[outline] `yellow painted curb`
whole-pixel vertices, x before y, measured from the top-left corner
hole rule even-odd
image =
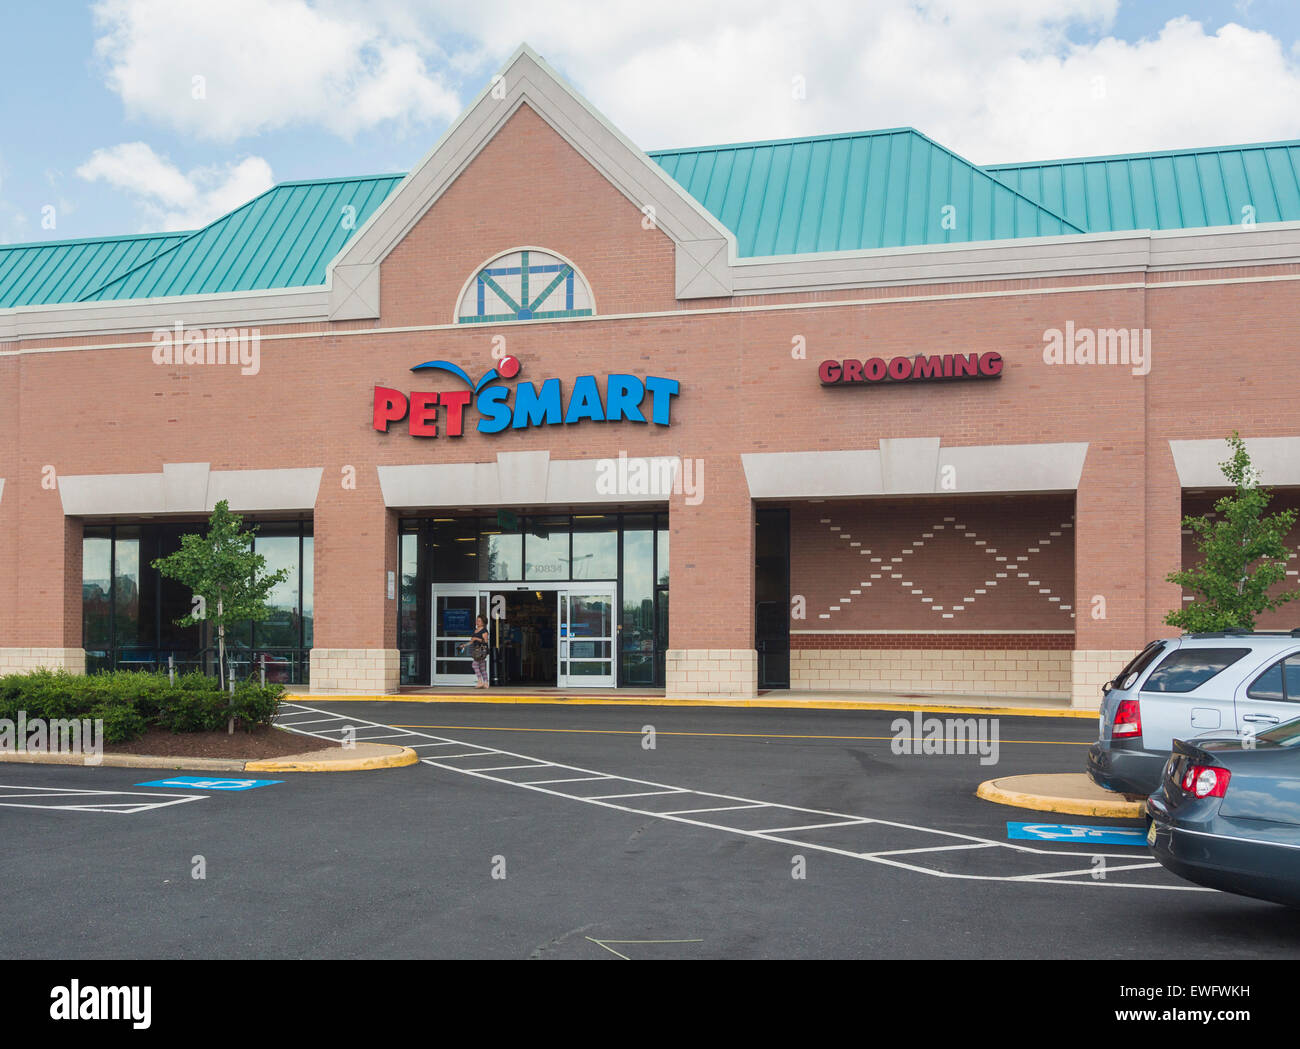
[[[1054,812],[1108,818],[1141,818],[1145,812],[1144,802],[1131,802],[1124,800],[1096,800],[1045,796],[1006,790],[997,786],[995,779],[981,783],[976,793],[978,797],[991,802],[1043,812]]]
[[[662,706],[744,708],[796,710],[869,710],[998,715],[1003,716],[1096,719],[1099,713],[1095,710],[1000,706],[960,706],[943,703],[900,703],[828,700],[824,701],[747,700],[638,698],[551,697],[497,695],[489,697],[477,696],[438,696],[395,694],[309,694],[287,694],[284,700],[304,703],[353,702],[399,702],[403,703],[508,705],[513,704],[575,706]]]
[[[409,766],[417,763],[419,759],[415,751],[407,747],[393,747],[395,753],[361,758],[311,761],[273,760],[250,761],[243,766],[245,772],[335,772],[358,771]]]

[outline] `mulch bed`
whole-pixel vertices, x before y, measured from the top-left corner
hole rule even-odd
[[[130,742],[105,744],[104,753],[173,757],[229,758],[254,760],[280,757],[342,746],[339,742],[306,736],[271,726],[259,726],[250,731],[236,730],[232,736],[224,730],[215,732],[173,733],[163,729],[149,729],[139,738]]]

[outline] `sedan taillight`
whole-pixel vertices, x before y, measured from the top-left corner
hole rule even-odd
[[[1198,798],[1215,797],[1224,798],[1231,774],[1227,769],[1208,766],[1189,764],[1183,774],[1180,785],[1183,791]]]
[[[1139,701],[1135,699],[1126,699],[1119,703],[1116,710],[1112,726],[1112,738],[1127,738],[1138,737],[1142,736],[1141,714]]]

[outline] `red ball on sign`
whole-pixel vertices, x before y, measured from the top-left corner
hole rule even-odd
[[[497,371],[500,376],[507,379],[515,377],[519,373],[521,366],[520,362],[517,357],[511,356],[506,356],[501,360],[497,366]]]

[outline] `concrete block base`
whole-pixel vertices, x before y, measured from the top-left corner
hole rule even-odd
[[[757,650],[670,650],[666,654],[666,698],[714,698],[749,699],[757,696]]]
[[[400,654],[398,650],[376,649],[335,649],[313,648],[310,654],[310,689],[312,693],[331,694],[380,694],[397,692],[400,682]]]

